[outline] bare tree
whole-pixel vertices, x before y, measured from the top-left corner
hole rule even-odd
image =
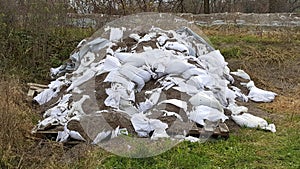
[[[288,2],[285,0],[269,0],[269,13],[284,12],[288,9],[286,9],[288,6]]]
[[[300,0],[289,0],[290,7],[289,8],[289,12],[294,12],[298,9],[300,9]]]
[[[297,10],[300,6],[300,0],[71,0],[70,6],[78,13],[96,13],[124,15],[141,12],[170,12],[205,13],[212,13],[235,12],[257,13],[276,12],[293,12]]]
[[[210,7],[209,0],[204,0],[204,12],[205,14],[209,14],[210,12]]]

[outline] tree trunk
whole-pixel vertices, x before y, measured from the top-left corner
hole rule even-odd
[[[284,0],[269,0],[269,13],[284,12],[285,9],[284,9],[287,5],[286,1]]]
[[[205,14],[209,14],[210,12],[209,0],[204,0],[204,12]]]

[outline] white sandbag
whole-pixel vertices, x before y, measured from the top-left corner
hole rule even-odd
[[[158,37],[157,40],[160,46],[164,45],[169,38],[169,37],[165,35],[162,35]]]
[[[131,119],[131,122],[135,130],[141,138],[142,137],[147,137],[151,131],[153,131],[156,129],[164,129],[168,128],[168,125],[165,123],[164,123],[157,119],[151,119],[147,118],[144,114],[140,113],[136,114],[134,114]]]
[[[227,66],[227,63],[222,55],[218,49],[207,54],[199,56],[198,59],[203,62],[206,63],[209,72],[215,74],[219,76],[223,76],[225,67]]]
[[[188,79],[192,76],[202,75],[201,74],[207,75],[207,71],[196,67],[192,67],[194,68],[190,68],[185,71],[182,73],[182,77],[185,79]]]
[[[211,91],[200,91],[195,95],[190,98],[189,101],[193,106],[198,106],[202,105],[217,109],[218,110],[221,112],[224,112],[223,107],[217,99],[216,99]]]
[[[176,59],[172,60],[166,64],[166,66],[165,73],[170,74],[178,74],[178,75],[182,73],[191,68],[195,67],[194,65],[190,64],[179,59]]]
[[[96,72],[95,72],[91,69],[86,69],[83,74],[78,77],[77,78],[74,74],[72,78],[71,77],[72,81],[71,85],[67,88],[67,92],[71,91],[72,90],[76,87],[78,87],[91,79],[95,76]]]
[[[151,94],[149,98],[149,99],[153,104],[157,104],[159,100],[162,90],[162,88],[155,88],[157,89],[153,89],[150,94]]]
[[[191,85],[195,87],[197,88],[195,89],[202,90],[204,89],[204,83],[203,79],[199,76],[194,76],[190,77],[187,81],[186,84]]]
[[[81,141],[86,141],[81,135],[79,132],[73,130],[69,130],[69,134],[70,138]]]
[[[65,66],[62,65],[56,68],[50,68],[50,74],[51,78],[55,78],[61,71],[62,73],[62,69],[63,70]]]
[[[139,113],[139,112],[135,105],[133,105],[133,102],[128,100],[125,100],[121,98],[120,101],[120,106],[118,111],[122,112],[130,116],[130,117],[135,114]]]
[[[189,137],[185,137],[184,140],[187,141],[192,142],[193,143],[198,142],[201,140],[199,138],[191,136],[187,136]]]
[[[174,57],[170,52],[164,51],[160,49],[155,49],[141,53],[137,54],[140,56],[144,58],[145,60],[145,64],[149,67],[155,72],[159,72],[164,73],[165,71],[166,63],[167,65],[170,61],[170,60],[174,58]]]
[[[143,46],[143,50],[146,51],[151,51],[153,48],[150,46]]]
[[[151,74],[148,72],[144,70],[138,68],[134,66],[125,64],[126,65],[121,66],[120,70],[119,68],[119,73],[126,77],[130,80],[136,83],[137,85],[137,90],[140,91],[144,87],[145,83],[151,79]]]
[[[108,55],[107,55],[103,64],[103,68],[102,68],[103,70],[108,72],[116,70],[118,70],[121,65],[119,59],[115,57]]]
[[[151,109],[154,105],[153,102],[148,99],[147,98],[144,102],[140,102],[138,106],[138,110],[140,113],[144,113]]]
[[[239,69],[235,72],[231,72],[231,74],[235,75],[246,80],[251,80],[250,76],[243,70]]]
[[[34,96],[34,100],[38,102],[41,105],[48,102],[49,101],[53,98],[57,96],[58,92],[59,93],[62,86],[65,85],[65,82],[60,80],[61,79],[56,79],[56,80],[51,82],[48,86],[49,88],[44,90],[44,91],[40,93],[35,97]]]
[[[56,139],[56,142],[67,142],[68,138],[69,138],[69,134],[67,130],[62,130],[64,131],[58,131]]]
[[[201,125],[205,125],[204,120],[208,120],[212,122],[216,122],[220,120],[223,122],[227,119],[229,118],[223,113],[217,109],[206,106],[200,105],[201,106],[196,106],[189,114],[189,119]]]
[[[135,84],[129,80],[119,73],[119,71],[111,71],[111,73],[110,71],[104,80],[104,82],[113,82],[122,84],[128,91],[132,91],[134,88]]]
[[[228,100],[229,103],[234,102],[235,102],[235,98],[237,97],[235,93],[236,92],[228,88],[225,88],[225,92],[226,100]]]
[[[58,119],[54,116],[50,116],[44,119],[38,123],[37,128],[38,130],[42,130],[50,126],[52,126],[59,125],[60,123]]]
[[[43,114],[43,118],[46,118],[50,116],[59,116],[63,115],[63,112],[67,110],[69,103],[68,104],[69,100],[69,98],[73,95],[71,94],[67,94],[65,95],[59,100],[57,105],[45,111],[44,116]]]
[[[239,126],[244,127],[255,128],[259,128],[273,132],[276,132],[276,129],[274,124],[268,124],[268,122],[262,118],[258,117],[248,113],[244,113],[240,115],[233,115],[231,116],[232,118]]]
[[[145,64],[145,60],[142,54],[138,54],[132,53],[133,54],[129,55],[125,58],[123,58],[125,59],[121,61],[123,61],[123,64],[129,64],[136,67],[140,67]]]
[[[90,51],[94,53],[98,53],[103,49],[106,47],[108,47],[111,43],[111,42],[105,39],[103,42],[95,44],[91,46],[90,47],[91,50]]]
[[[189,49],[183,44],[176,42],[168,42],[164,45],[166,49],[170,50],[174,50],[176,51],[189,53]]]
[[[235,103],[231,103],[227,106],[229,107],[225,107],[229,110],[229,112],[230,110],[233,115],[237,115],[239,114],[248,112],[248,108],[244,106],[239,106]]]
[[[120,84],[116,83],[113,83],[111,88],[107,88],[105,89],[106,93],[109,96],[105,99],[104,104],[107,106],[112,107],[118,109],[119,109],[120,101],[121,99],[128,100],[133,100],[134,102],[134,97],[133,99],[131,93],[132,92],[128,93],[125,87]]]
[[[138,68],[134,66],[125,64],[125,65],[122,66],[123,69],[124,67],[129,68],[126,70],[129,70],[133,72],[137,75],[141,77],[145,82],[148,82],[151,78],[151,74],[147,71],[141,68]]]
[[[114,57],[118,58],[122,64],[123,63],[124,63],[126,59],[127,58],[133,55],[133,53],[121,52],[116,52],[118,53],[114,53]]]
[[[247,87],[250,91],[248,95],[248,98],[252,100],[252,101],[259,102],[272,102],[275,98],[276,95],[277,97],[277,94],[273,92],[260,89],[255,86],[253,81],[250,81],[247,85]]]
[[[193,95],[194,95],[199,91],[195,86],[187,84],[188,83],[182,82],[177,85],[179,86],[171,87],[174,89],[187,94],[192,96]]]
[[[182,77],[177,77],[169,75],[167,75],[164,80],[173,82],[176,86],[177,85],[183,82],[185,82],[185,79],[181,78]]]
[[[151,32],[147,34],[143,36],[143,37],[139,39],[138,43],[145,42],[145,41],[149,41],[156,36],[156,33],[155,32]]]
[[[230,82],[230,84],[233,84],[235,81],[233,77],[233,76],[230,75],[230,70],[227,65],[224,70],[224,76],[226,80]]]

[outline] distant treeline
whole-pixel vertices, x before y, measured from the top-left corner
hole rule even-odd
[[[128,14],[140,12],[156,12],[191,13],[195,14],[204,13],[217,13],[232,12],[255,13],[261,13],[290,12],[294,12],[298,10],[300,6],[300,0],[71,0],[69,4],[74,11],[80,13],[93,13],[116,14]]]

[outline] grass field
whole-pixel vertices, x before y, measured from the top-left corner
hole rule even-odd
[[[96,146],[87,145],[83,143],[75,146],[66,146],[52,141],[35,138],[29,132],[41,116],[26,98],[26,86],[24,82],[33,81],[47,83],[44,73],[49,70],[42,70],[61,63],[80,40],[89,34],[92,30],[86,30],[82,35],[72,36],[75,32],[63,32],[63,36],[67,36],[74,46],[62,38],[58,40],[54,39],[49,48],[52,60],[43,55],[46,65],[36,64],[37,68],[30,68],[30,63],[20,61],[15,63],[15,69],[6,68],[2,70],[0,86],[0,168],[134,168],[242,168],[300,168],[300,131],[300,80],[299,76],[300,70],[300,33],[299,28],[273,28],[251,27],[221,26],[217,27],[202,27],[204,33],[209,38],[216,49],[220,49],[228,62],[231,69],[241,68],[248,72],[259,87],[277,92],[278,96],[274,102],[266,104],[253,104],[251,111],[276,124],[277,132],[272,133],[259,130],[242,128],[233,130],[227,140],[218,140],[199,143],[182,142],[165,153],[154,157],[139,159],[120,157],[105,151]],[[28,48],[29,44],[23,48],[29,49],[25,56],[30,57],[30,53],[35,51]],[[63,44],[69,47],[63,49]],[[22,72],[22,68],[28,72]],[[57,46],[52,44],[61,44]],[[12,61],[8,63],[13,65]],[[42,69],[39,71],[32,71]]]

